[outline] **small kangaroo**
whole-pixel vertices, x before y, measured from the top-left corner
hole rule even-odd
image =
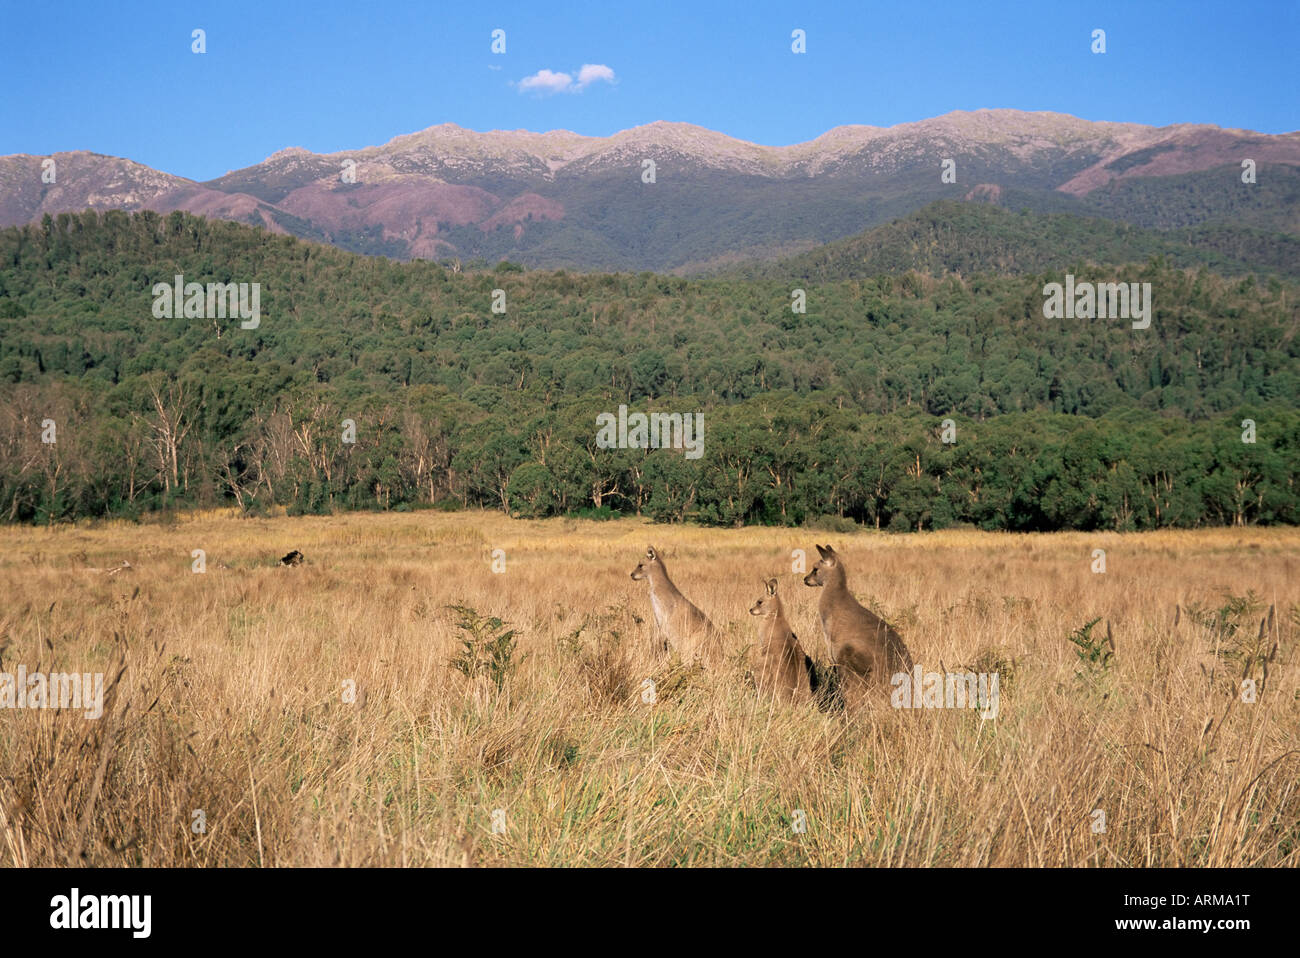
[[[765,584],[765,592],[749,610],[751,615],[761,617],[758,627],[758,666],[755,670],[755,679],[759,691],[780,701],[793,702],[807,701],[812,692],[811,677],[814,673],[811,660],[803,651],[785,616],[782,602],[777,594],[777,579],[771,578]]]
[[[887,686],[893,673],[913,670],[913,660],[901,637],[892,627],[861,605],[848,590],[845,565],[831,547],[818,545],[820,560],[804,579],[806,585],[825,588],[818,603],[823,632],[833,661],[839,674],[846,704],[852,706],[861,703],[869,687]]]
[[[706,616],[680,592],[669,577],[659,551],[650,545],[644,557],[630,574],[633,580],[648,580],[650,598],[658,635],[666,648],[676,649],[686,661],[700,654],[705,648],[704,639],[718,636],[717,630]]]

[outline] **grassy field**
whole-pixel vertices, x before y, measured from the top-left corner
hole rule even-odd
[[[95,721],[71,710],[0,709],[0,865],[777,865],[1006,866],[1295,865],[1300,859],[1300,700],[1295,643],[1300,630],[1300,530],[1240,529],[1142,534],[1007,535],[960,531],[909,536],[777,529],[712,530],[635,522],[513,521],[495,513],[424,513],[259,519],[205,513],[165,523],[0,529],[0,670],[105,672],[105,714]],[[778,576],[790,623],[813,658],[826,658],[812,590],[793,571],[792,550],[830,542],[847,562],[850,589],[898,628],[923,668],[999,674],[999,715],[984,722],[974,709],[869,709],[850,715],[760,701],[746,667],[756,621],[746,614],[768,576]],[[660,548],[676,584],[729,634],[723,664],[706,672],[655,656],[645,586],[628,577],[649,542]],[[508,624],[481,632],[470,663],[454,604]],[[301,568],[278,567],[278,557],[296,547],[308,557]],[[1106,572],[1094,573],[1093,549],[1105,549]],[[645,679],[655,682],[655,702],[642,701]],[[503,550],[504,572],[493,572],[493,550]],[[191,568],[201,548],[207,571]]]

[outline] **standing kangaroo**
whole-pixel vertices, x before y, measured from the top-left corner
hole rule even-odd
[[[706,644],[704,640],[716,637],[718,632],[708,618],[680,592],[669,577],[659,551],[650,545],[644,557],[630,575],[633,580],[648,580],[650,598],[658,635],[666,648],[676,649],[684,660],[690,660],[715,643]]]
[[[820,560],[804,579],[806,585],[825,588],[818,605],[823,632],[833,661],[837,668],[846,704],[852,706],[859,704],[870,687],[887,686],[893,673],[913,670],[913,660],[903,640],[893,628],[859,603],[848,590],[844,564],[831,547],[818,545]]]
[[[758,666],[755,670],[755,681],[760,692],[785,702],[802,702],[808,699],[812,690],[810,677],[813,673],[811,661],[802,649],[785,616],[782,602],[777,594],[777,579],[767,580],[765,592],[749,611],[751,615],[762,617],[758,625]]]

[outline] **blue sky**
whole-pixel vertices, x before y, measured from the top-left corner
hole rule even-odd
[[[803,142],[841,124],[893,125],[961,109],[996,107],[1065,112],[1089,119],[1150,123],[1204,122],[1276,133],[1300,129],[1296,47],[1300,37],[1300,1],[1236,3],[1123,1],[1119,2],[926,3],[864,0],[836,4],[755,2],[547,3],[389,3],[335,0],[198,3],[73,2],[56,5],[5,0],[0,13],[0,154],[85,150],[125,156],[174,174],[202,180],[258,162],[281,147],[300,146],[320,152],[360,148],[446,121],[475,129],[566,129],[597,136],[660,119],[694,123],[767,145]],[[519,85],[544,70],[571,76],[570,89],[557,93]],[[1090,53],[1091,31],[1106,30],[1107,53]],[[207,53],[191,53],[191,30],[206,30]],[[806,30],[807,54],[791,53],[791,31]],[[491,54],[491,32],[506,30],[506,54]]]

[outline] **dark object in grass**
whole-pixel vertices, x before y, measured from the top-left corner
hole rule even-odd
[[[845,706],[837,668],[834,664],[820,666],[805,654],[805,663],[809,678],[811,694],[818,709],[825,712],[842,710]]]

